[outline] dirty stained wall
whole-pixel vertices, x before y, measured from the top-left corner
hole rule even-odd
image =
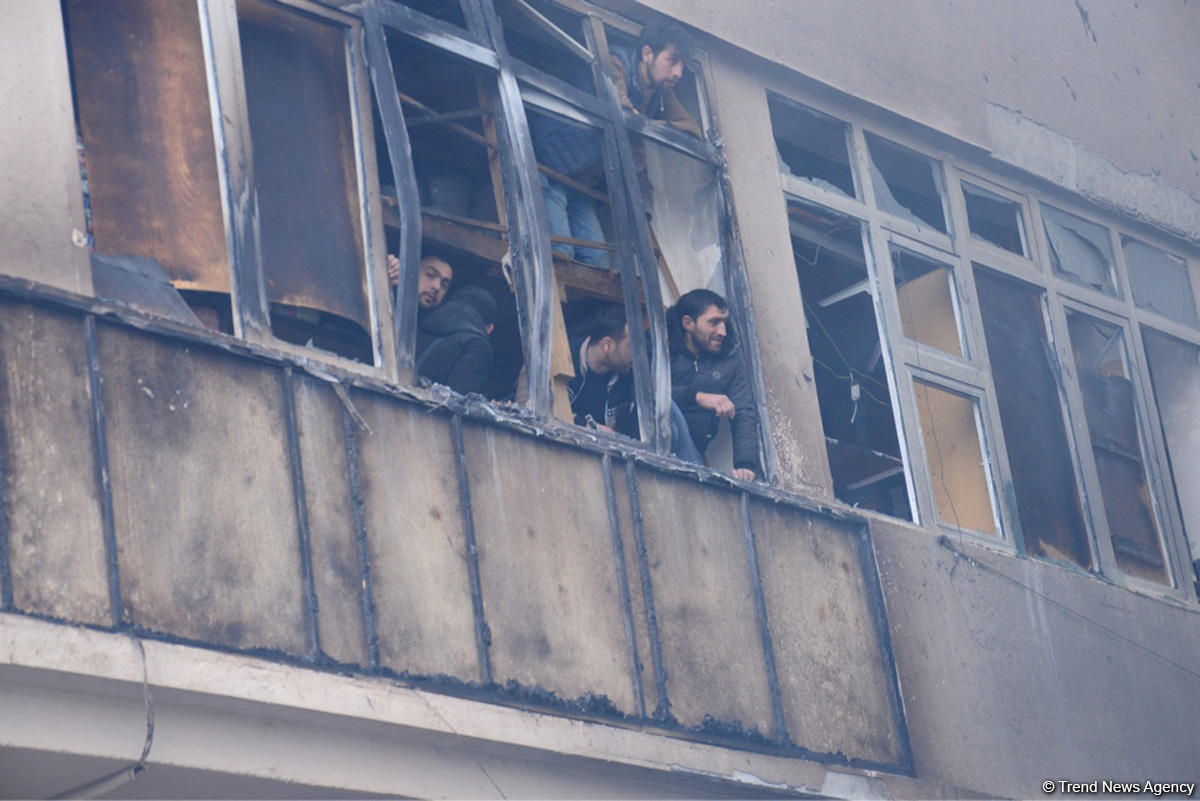
[[[1095,200],[1200,240],[1200,149],[1190,132],[1200,129],[1200,51],[1193,45],[1200,30],[1200,5],[1183,0],[1119,3],[1078,0],[991,2],[987,0],[903,0],[889,3],[818,0],[801,4],[783,0],[738,3],[731,0],[644,0],[640,5],[659,10],[762,58],[753,68],[761,73],[779,64],[806,77],[812,91],[835,91],[900,115],[989,152],[1006,161]],[[729,51],[717,43],[714,52]]]

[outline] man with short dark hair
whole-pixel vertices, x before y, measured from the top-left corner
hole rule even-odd
[[[679,24],[664,20],[645,26],[636,48],[617,46],[610,47],[610,64],[622,105],[638,114],[667,122],[697,137],[702,135],[699,124],[675,96],[674,87],[683,75],[686,62],[693,57],[692,37]],[[536,113],[530,116],[530,129],[539,162],[579,183],[594,187],[604,176],[602,135],[594,129]],[[541,174],[541,178],[551,235],[598,242],[605,241],[593,197],[577,190]],[[610,255],[607,250],[555,243],[553,249],[578,261],[600,267],[610,267]],[[591,70],[586,68],[577,76],[572,85],[590,93],[594,91]]]
[[[427,252],[422,258],[419,265],[418,292],[418,302],[420,310],[427,311],[437,307],[445,297],[453,280],[453,267],[441,256]],[[398,257],[392,254],[387,255],[387,271],[390,282],[394,287],[399,283],[401,271],[401,263]]]
[[[495,300],[487,290],[477,286],[466,286],[456,292],[449,301],[423,315],[418,324],[416,366],[419,375],[437,383],[441,383],[460,393],[479,392],[490,374],[495,356],[489,338],[493,329],[497,306]]]
[[[753,480],[762,473],[759,462],[758,419],[748,373],[730,327],[728,307],[724,297],[710,290],[699,289],[686,293],[668,312],[671,363],[672,397],[682,412],[697,448],[703,453],[716,433],[719,419],[728,419],[732,429],[734,477],[744,480]]]
[[[602,308],[596,315],[584,336],[573,338],[570,343],[575,375],[567,384],[568,395],[576,424],[612,433],[620,433],[634,438],[638,437],[638,426],[634,410],[635,398],[631,371],[633,360],[629,331],[623,309],[615,306]]]

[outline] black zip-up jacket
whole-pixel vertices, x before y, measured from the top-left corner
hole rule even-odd
[[[637,439],[639,434],[635,405],[632,373],[597,374],[589,371],[584,352],[589,339],[583,336],[570,339],[570,344],[575,374],[566,387],[576,425],[586,425],[589,416],[597,423],[606,425],[624,435]]]
[[[684,344],[682,331],[671,330],[670,342],[672,397],[683,413],[697,448],[703,454],[718,431],[718,419],[715,412],[700,406],[695,399],[698,392],[726,395],[735,406],[735,415],[731,421],[734,467],[753,470],[760,477],[758,418],[748,373],[731,329],[718,354],[703,353],[695,357]]]
[[[418,374],[461,393],[479,392],[492,369],[494,358],[493,349],[480,313],[466,302],[451,300],[419,317],[418,326],[416,363]]]

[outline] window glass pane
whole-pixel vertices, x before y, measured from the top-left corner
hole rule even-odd
[[[1200,347],[1171,338],[1144,327],[1142,331],[1153,387],[1166,444],[1178,502],[1193,561],[1200,560],[1200,480]]]
[[[1023,216],[1019,203],[963,181],[962,186],[966,205],[969,227],[972,234],[1000,247],[1022,256],[1028,256]]]
[[[794,259],[804,304],[804,314],[835,496],[846,503],[907,519],[912,518],[889,384],[884,365],[864,249],[864,223],[820,207],[793,201],[787,204]]]
[[[1054,366],[1051,360],[1052,347],[1046,332],[1040,293],[975,265],[975,280],[991,369],[1017,505],[1027,550],[1035,555],[1072,562],[1086,568],[1092,567],[1088,538],[1074,472]]]
[[[369,363],[373,362],[360,209],[361,203],[344,29],[305,14],[295,13],[258,0],[238,0],[237,7],[259,212],[261,250],[267,296],[272,305],[272,332],[281,339],[325,349]]]
[[[917,153],[871,134],[866,134],[876,202],[883,211],[922,226],[928,226],[948,233],[944,204],[945,188],[940,163]]]
[[[892,255],[897,295],[904,332],[910,339],[961,357],[964,351],[959,329],[957,296],[953,280],[953,270],[950,266],[924,258],[898,248],[893,248]]]
[[[85,180],[85,208],[89,209],[89,232],[94,238],[93,273],[97,293],[154,313],[232,333],[230,276],[202,40],[196,4],[133,0],[117,4],[70,0],[63,5],[69,32],[69,50]]]
[[[956,527],[991,534],[998,532],[988,474],[985,468],[977,404],[973,399],[920,381],[914,381],[914,391],[939,520]]]
[[[497,104],[495,75],[453,56],[396,33],[388,37],[389,53],[405,118],[421,209],[422,256],[418,284],[418,333],[415,356],[418,375],[462,392],[479,392],[489,398],[513,399],[524,359],[514,296],[510,291],[500,266],[508,250],[508,230],[494,109]],[[494,329],[488,338],[493,364],[455,370],[453,363],[444,356],[446,345],[433,349],[449,316],[471,317],[459,304],[482,300],[475,290],[482,290],[495,302]],[[394,179],[380,135],[378,164],[389,253],[398,253],[400,228]],[[476,329],[472,338],[476,352],[484,350]],[[462,297],[457,293],[469,287],[473,290]]]
[[[1195,299],[1184,260],[1133,238],[1122,236],[1122,247],[1129,273],[1135,302],[1139,306],[1193,327],[1198,324]]]
[[[1074,357],[1114,552],[1118,565],[1129,574],[1160,583],[1170,583],[1142,459],[1142,448],[1137,423],[1134,389],[1129,379],[1123,329],[1080,313],[1068,312],[1068,324]]]
[[[1107,228],[1043,204],[1042,215],[1050,247],[1051,262],[1056,275],[1081,285],[1115,296],[1119,295],[1114,280],[1112,248]]]
[[[847,148],[847,124],[814,111],[783,100],[769,94],[768,99],[771,121],[776,144],[779,168],[781,172],[802,178],[816,185],[849,196],[856,195]]]

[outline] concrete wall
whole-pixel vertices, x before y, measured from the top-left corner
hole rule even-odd
[[[0,258],[6,274],[26,278],[82,294],[91,294],[91,273],[83,238],[85,228],[64,32],[59,4],[30,0],[3,0],[0,4],[4,24],[0,26],[0,108],[6,109],[0,132]]]
[[[1080,0],[993,2],[986,0],[902,0],[898,2],[820,0],[798,3],[787,0],[644,0],[646,4],[762,58],[755,69],[760,72],[779,64],[812,80],[986,150],[999,158],[1095,200],[1194,239],[1200,238],[1200,151],[1191,132],[1200,129],[1200,51],[1193,45],[1200,30],[1200,6],[1185,0],[1121,3]]]
[[[1195,781],[1196,743],[1200,741],[1200,612],[1112,586],[1100,580],[1031,559],[1016,559],[953,541],[948,545],[967,554],[961,557],[925,530],[873,520],[871,526],[886,598],[918,776],[998,796],[1040,798],[1042,780]]]

